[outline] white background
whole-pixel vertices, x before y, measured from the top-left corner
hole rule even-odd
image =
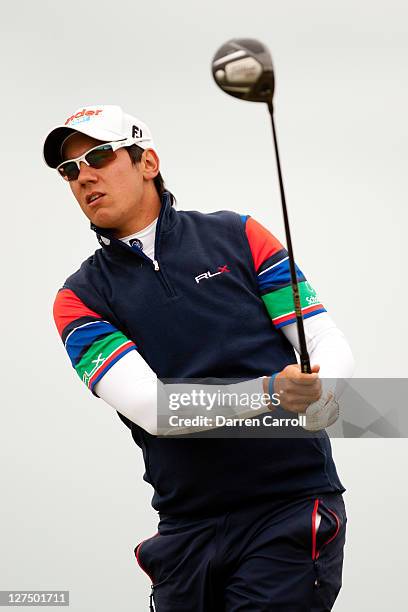
[[[134,561],[134,544],[156,532],[157,516],[150,506],[151,489],[144,481],[141,453],[112,409],[90,395],[71,369],[51,317],[53,298],[67,276],[99,245],[65,183],[41,161],[44,134],[82,105],[116,103],[150,124],[161,158],[163,175],[182,208],[209,211],[227,208],[256,217],[284,241],[280,204],[270,127],[265,106],[236,101],[217,89],[210,74],[210,60],[219,46],[233,36],[260,38],[272,51],[276,74],[275,113],[296,259],[353,348],[357,364],[356,377],[406,377],[406,249],[407,73],[407,9],[404,1],[232,1],[156,0],[152,2],[72,1],[68,2],[17,2],[3,6],[0,27],[1,79],[1,163],[2,207],[1,258],[2,389],[0,541],[0,589],[70,589],[72,610],[127,611],[148,609],[149,582]],[[335,607],[337,612],[401,610],[405,600],[407,492],[406,483],[407,440],[334,440],[333,448],[339,474],[347,489],[346,497],[349,519],[343,589]]]

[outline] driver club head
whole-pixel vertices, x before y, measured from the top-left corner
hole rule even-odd
[[[238,39],[232,39],[221,46],[216,53],[212,61],[212,73],[215,81],[220,88],[229,95],[248,101],[272,103],[274,88],[274,74],[271,56],[266,46],[255,39]]]

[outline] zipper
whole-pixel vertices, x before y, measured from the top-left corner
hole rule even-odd
[[[155,241],[154,248],[155,259],[149,258],[140,248],[137,251],[117,238],[113,238],[110,236],[106,236],[110,240],[114,240],[121,247],[131,251],[133,254],[142,258],[149,263],[158,274],[158,276],[168,296],[173,298],[176,294],[160,267],[159,261],[156,257],[158,250],[159,244],[161,223],[165,209],[169,205],[166,201],[161,207],[156,227]]]
[[[159,263],[157,259],[151,259],[140,250],[140,248],[138,252],[134,249],[128,245],[122,243],[127,249],[131,250],[133,254],[142,258],[150,264],[153,267],[154,271],[158,273],[158,276],[162,284],[163,285],[168,296],[172,297],[176,295],[176,294],[172,287],[167,280],[160,267]]]
[[[157,259],[158,254],[159,250],[160,232],[162,220],[165,209],[168,205],[163,203],[161,207],[156,227],[155,239],[154,250],[155,259],[153,261],[154,268],[156,272],[159,272],[161,280],[169,296],[175,296],[175,292],[160,269],[159,263]]]
[[[316,520],[319,503],[319,499],[315,499],[314,506],[312,514],[312,560],[314,561],[318,558],[318,554],[316,550],[316,537],[317,533],[316,524]]]
[[[153,592],[154,586],[152,583],[151,588],[151,592],[149,596],[149,612],[154,612],[153,601]]]
[[[319,588],[320,584],[319,571],[317,563],[318,554],[317,549],[317,531],[318,529],[317,524],[317,520],[319,504],[319,499],[315,499],[312,515],[312,558],[314,566],[315,574],[315,579],[314,584],[315,588]]]

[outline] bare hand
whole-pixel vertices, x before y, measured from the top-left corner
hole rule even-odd
[[[274,383],[274,392],[279,394],[280,404],[284,409],[292,412],[299,413],[305,412],[308,406],[321,398],[322,390],[322,386],[318,374],[320,367],[319,365],[312,366],[312,373],[302,373],[299,364],[292,364],[285,367],[276,377]]]

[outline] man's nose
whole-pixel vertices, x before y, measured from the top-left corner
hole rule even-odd
[[[97,174],[95,170],[95,169],[90,166],[88,166],[85,162],[81,161],[80,164],[80,169],[79,173],[78,178],[77,180],[82,184],[89,182],[89,181],[94,182],[97,180]]]

